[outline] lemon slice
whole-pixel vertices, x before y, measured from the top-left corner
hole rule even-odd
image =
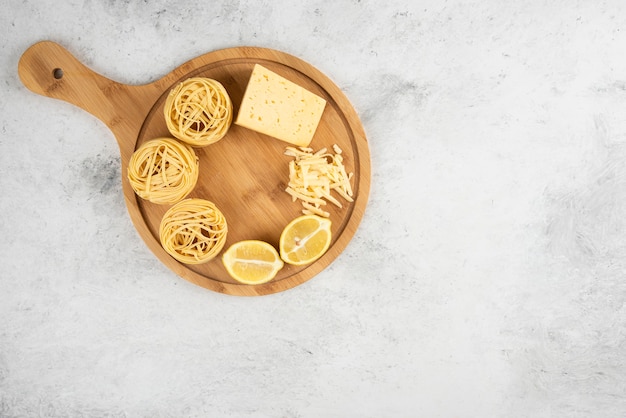
[[[284,229],[281,235],[279,244],[280,256],[284,262],[294,265],[302,265],[310,263],[321,257],[329,248],[331,241],[331,220],[315,215],[303,215],[291,221]]]
[[[231,277],[241,283],[248,284],[260,284],[265,283],[273,279],[284,264],[280,258],[277,250],[270,244],[266,242],[257,240],[244,240],[231,245],[225,252],[222,257],[222,261],[226,269]]]

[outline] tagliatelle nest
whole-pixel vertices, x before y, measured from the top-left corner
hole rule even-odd
[[[170,208],[164,215],[161,222],[159,232],[161,244],[170,255],[180,262],[188,264],[201,264],[209,261],[219,254],[225,244],[228,230],[226,220],[222,213],[212,202],[202,199],[185,199]]]
[[[189,194],[197,183],[199,171],[199,161],[193,149],[189,146],[171,138],[156,138],[141,145],[132,155],[127,168],[127,175],[131,186],[138,196],[156,204],[172,204],[181,200]]]
[[[231,100],[224,86],[219,82],[210,78],[194,77],[183,81],[171,90],[164,105],[164,113],[167,126],[173,136],[190,145],[200,147],[212,144],[222,139],[227,132],[231,124],[233,116],[233,109]]]

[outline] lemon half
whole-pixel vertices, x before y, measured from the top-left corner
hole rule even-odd
[[[284,264],[279,255],[277,250],[270,244],[266,242],[258,240],[244,240],[231,245],[224,253],[222,257],[222,261],[230,276],[238,282],[252,285],[265,283],[273,279],[279,270],[283,268]]]
[[[331,222],[329,219],[315,215],[303,215],[292,220],[284,229],[281,235],[279,244],[280,256],[282,260],[286,263],[294,265],[301,265],[308,264],[318,259],[327,251],[330,246],[332,234],[331,233]]]

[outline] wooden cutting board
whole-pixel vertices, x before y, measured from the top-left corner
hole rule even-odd
[[[370,185],[370,157],[367,139],[357,114],[341,90],[327,77],[311,65],[296,57],[276,50],[254,47],[239,47],[213,51],[186,62],[155,82],[143,85],[126,85],[111,80],[87,68],[63,47],[53,42],[45,41],[34,44],[23,53],[18,65],[18,73],[25,86],[35,93],[71,103],[94,115],[108,126],[117,140],[121,155],[121,177],[126,205],[131,218],[139,234],[153,253],[177,275],[207,289],[233,295],[252,296],[269,294],[290,289],[313,277],[333,262],[347,246],[362,219],[368,198]],[[221,81],[232,98],[235,118],[255,62],[260,64],[326,99],[327,105],[311,145],[316,150],[336,144],[342,148],[346,170],[354,173],[352,181],[355,200],[338,209],[329,203],[325,208],[331,214],[333,240],[327,253],[312,264],[305,266],[286,265],[271,282],[260,285],[237,284],[227,273],[219,256],[203,265],[182,265],[163,250],[160,243],[158,231],[162,216],[170,205],[155,205],[136,196],[127,179],[127,166],[132,153],[146,140],[169,135],[163,114],[164,101],[171,88],[188,77],[208,77]],[[215,144],[196,149],[200,162],[200,174],[196,187],[189,196],[211,200],[222,211],[228,223],[229,231],[224,250],[237,241],[248,239],[264,240],[278,248],[280,233],[290,221],[301,214],[301,206],[284,191],[289,178],[288,165],[291,158],[284,155],[286,143],[233,124],[225,137]],[[359,260],[345,260],[353,264]]]

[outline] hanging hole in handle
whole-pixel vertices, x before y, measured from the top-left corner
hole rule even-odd
[[[62,78],[64,74],[63,70],[60,68],[55,68],[52,73],[54,78],[58,80]]]

